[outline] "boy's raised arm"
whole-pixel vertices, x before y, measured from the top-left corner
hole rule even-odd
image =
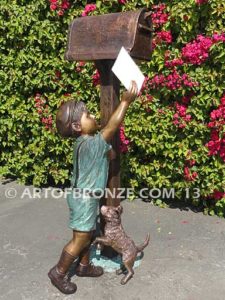
[[[128,92],[124,92],[121,98],[121,102],[120,103],[110,118],[107,124],[101,131],[101,133],[104,139],[108,142],[111,140],[114,134],[120,125],[124,118],[127,110],[130,104],[134,101],[136,97],[138,92],[136,83],[133,80],[130,88]]]

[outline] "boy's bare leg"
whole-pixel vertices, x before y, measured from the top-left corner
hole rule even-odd
[[[65,251],[71,255],[78,257],[79,257],[84,248],[85,248],[90,245],[93,232],[92,231],[88,232],[75,231],[74,229],[73,234],[73,238],[64,248]]]

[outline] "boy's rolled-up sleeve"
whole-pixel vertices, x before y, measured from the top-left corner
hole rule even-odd
[[[99,142],[100,152],[101,150],[103,154],[106,153],[111,149],[112,149],[112,145],[107,143],[103,137],[100,131],[97,135],[99,140]]]
[[[109,150],[112,149],[112,146],[105,141],[101,133],[100,132],[96,134],[90,142],[91,143],[90,146],[92,153],[98,154],[97,155],[98,157],[106,155]]]

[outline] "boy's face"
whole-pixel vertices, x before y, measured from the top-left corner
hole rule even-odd
[[[90,112],[86,111],[88,112],[83,112],[80,123],[81,125],[81,130],[82,134],[94,134],[99,128],[99,126],[96,121],[94,115],[90,114]]]

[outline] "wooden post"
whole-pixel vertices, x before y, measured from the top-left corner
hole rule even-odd
[[[101,126],[103,127],[106,125],[119,103],[120,89],[120,82],[112,72],[111,69],[115,60],[100,60],[96,62],[96,66],[100,74],[101,88],[100,102],[101,116]],[[113,189],[117,189],[120,188],[120,153],[119,148],[120,144],[119,131],[118,129],[111,142],[113,148],[116,154],[116,158],[111,161],[109,166],[108,183],[107,187],[113,192]],[[113,199],[109,196],[106,200],[106,205],[114,206],[118,206],[120,203],[120,199],[117,198],[117,196]]]
[[[115,60],[99,60],[95,62],[95,63],[100,75],[101,89],[100,99],[101,121],[101,126],[103,127],[106,125],[119,103],[120,91],[120,82],[116,77],[111,70]],[[116,197],[113,198],[109,195],[106,199],[102,199],[101,204],[105,204],[109,206],[117,206],[120,204],[120,200],[117,196],[118,188],[120,188],[120,150],[119,148],[120,144],[119,131],[118,129],[111,141],[112,147],[116,154],[116,158],[110,161],[109,168],[107,189],[108,187],[113,194],[116,190]],[[103,255],[111,258],[118,254],[110,247],[104,247]],[[100,218],[100,228],[103,233],[105,224],[103,218]]]

